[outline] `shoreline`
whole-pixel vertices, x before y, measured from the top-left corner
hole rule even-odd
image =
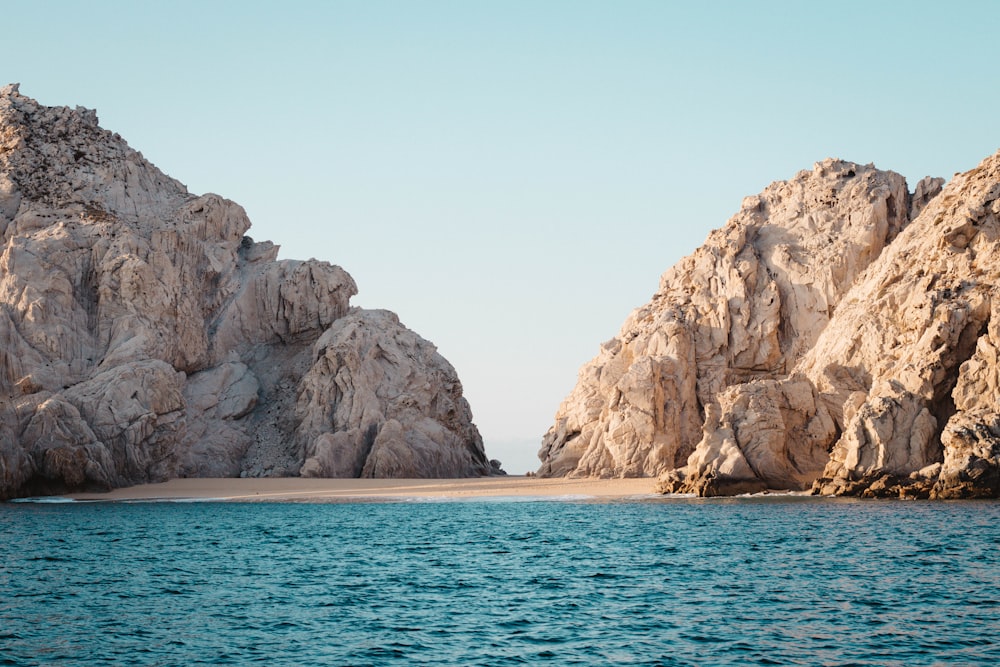
[[[313,478],[182,478],[160,483],[124,487],[106,492],[70,493],[50,498],[93,502],[108,501],[197,501],[324,502],[347,501],[392,501],[412,499],[470,500],[495,498],[540,499],[566,498],[611,500],[655,496],[656,478],[603,479],[581,478],[544,478],[521,476],[450,479],[337,479]]]

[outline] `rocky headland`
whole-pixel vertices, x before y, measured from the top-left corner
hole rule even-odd
[[[1000,281],[1000,157],[998,153],[945,185],[942,179],[923,178],[910,193],[903,176],[831,158],[744,201],[740,211],[691,255],[666,272],[652,301],[632,312],[620,330],[580,372],[577,385],[562,404],[540,450],[542,476],[658,477],[660,491],[711,496],[784,489],[829,495],[954,498],[1000,496],[1000,316],[1000,299],[993,300]]]
[[[394,314],[350,307],[357,285],[342,268],[320,261],[277,260],[278,246],[247,237],[250,222],[241,206],[214,194],[197,196],[153,166],[117,135],[100,128],[94,110],[41,106],[13,85],[0,88],[0,464],[0,499],[32,494],[103,488],[197,476],[462,477],[498,473],[499,465],[488,460],[455,371],[431,344],[403,326]]]

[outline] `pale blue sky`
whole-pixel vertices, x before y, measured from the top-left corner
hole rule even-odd
[[[250,235],[281,244],[283,257],[324,259],[347,268],[361,287],[354,304],[395,310],[404,323],[434,342],[458,370],[489,452],[515,473],[535,468],[538,442],[582,365],[656,289],[659,275],[738,209],[741,199],[830,155],[898,171],[913,185],[920,177],[966,171],[1000,146],[1000,2],[542,2],[137,2],[40,2],[3,2],[0,83],[21,82],[21,91],[45,104],[96,107],[102,123],[196,193],[215,191],[244,205],[254,224]]]

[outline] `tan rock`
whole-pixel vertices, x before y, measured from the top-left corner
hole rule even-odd
[[[243,208],[215,194],[191,195],[181,183],[163,174],[117,136],[100,128],[94,111],[40,106],[12,85],[0,89],[0,436],[0,497],[84,487],[104,487],[159,480],[178,475],[295,475],[304,465],[308,441],[313,460],[303,474],[458,476],[492,473],[454,371],[433,349],[386,312],[349,311],[356,284],[342,268],[318,261],[277,260],[277,246],[246,237],[250,224]]]
[[[937,475],[924,475],[937,479],[931,495],[938,498],[1000,497],[1000,390],[1000,354],[997,347],[1000,335],[1000,302],[991,299],[991,312],[987,330],[977,341],[975,352],[960,366],[957,381],[952,394],[955,411],[946,424],[940,438],[944,453]]]
[[[764,392],[758,402],[781,404],[791,394],[806,395],[803,380],[811,387],[815,404],[794,407],[795,419],[769,420],[767,441],[787,446],[786,458],[802,473],[798,486],[765,468],[774,446],[761,458],[760,435],[734,436],[732,446],[746,459],[756,478],[771,487],[800,488],[811,480],[814,493],[901,497],[942,497],[997,496],[1000,492],[1000,420],[993,396],[997,380],[993,295],[1000,273],[1000,265],[993,258],[1000,256],[1000,153],[970,172],[957,176],[858,278],[811,349],[796,364],[793,376],[758,385],[742,385],[729,390],[735,394]],[[699,480],[711,476],[716,486],[724,486],[731,478],[717,472],[718,464],[711,456],[713,443],[724,430],[706,423],[706,437],[683,469],[666,474],[662,486],[666,490],[696,491]],[[727,399],[718,422],[723,425],[747,419],[746,401]],[[730,481],[744,483],[744,477],[736,474]],[[822,466],[822,452],[830,453]]]
[[[740,212],[722,229],[712,232],[703,246],[664,274],[654,298],[629,316],[617,337],[603,345],[599,355],[581,369],[577,385],[556,414],[556,422],[542,441],[540,475],[654,476],[681,468],[701,441],[717,452],[731,452],[718,468],[700,470],[693,476],[717,475],[723,468],[741,475],[754,468],[743,468],[736,453],[724,444],[737,442],[728,437],[713,437],[708,445],[702,426],[721,401],[730,401],[732,409],[751,409],[751,413],[719,422],[747,432],[788,416],[792,407],[813,396],[755,397],[752,380],[783,378],[815,343],[848,288],[908,222],[908,196],[902,176],[838,160],[827,160],[787,181],[774,183],[758,196],[745,198]],[[782,447],[776,441],[766,445],[761,435],[751,449],[772,460],[761,469],[774,470],[783,483],[808,477],[799,467],[815,465],[815,454],[793,464],[778,464],[772,451]],[[747,397],[720,399],[728,387],[750,383]],[[795,419],[796,428],[819,430],[811,418]]]
[[[995,292],[1000,273],[1000,153],[943,187],[941,179],[924,178],[909,196],[901,177],[832,160],[743,202],[743,210],[699,250],[665,274],[654,300],[631,315],[618,338],[604,345],[599,356],[581,370],[579,384],[563,405],[542,447],[542,474],[661,474],[661,490],[716,495],[775,488],[812,490],[824,494],[943,498],[1000,495],[1000,403]],[[672,443],[675,458],[688,452],[687,461],[671,465],[651,454],[663,439]],[[696,403],[671,390],[696,376]],[[703,425],[697,441],[690,436],[692,418]],[[671,368],[666,383],[652,368]],[[650,419],[673,411],[675,420]]]
[[[295,435],[304,453],[303,476],[424,477],[489,475],[493,470],[484,453],[480,435],[471,422],[471,412],[454,369],[431,344],[402,326],[395,315],[387,311],[355,310],[335,322],[313,345],[314,363],[301,381],[296,409],[300,423]]]

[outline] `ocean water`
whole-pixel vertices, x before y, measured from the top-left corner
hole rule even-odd
[[[828,500],[790,497],[726,500],[667,500],[639,502],[421,502],[312,504],[220,503],[122,503],[0,504],[0,664],[5,665],[855,665],[1000,665],[1000,502],[949,503]]]

